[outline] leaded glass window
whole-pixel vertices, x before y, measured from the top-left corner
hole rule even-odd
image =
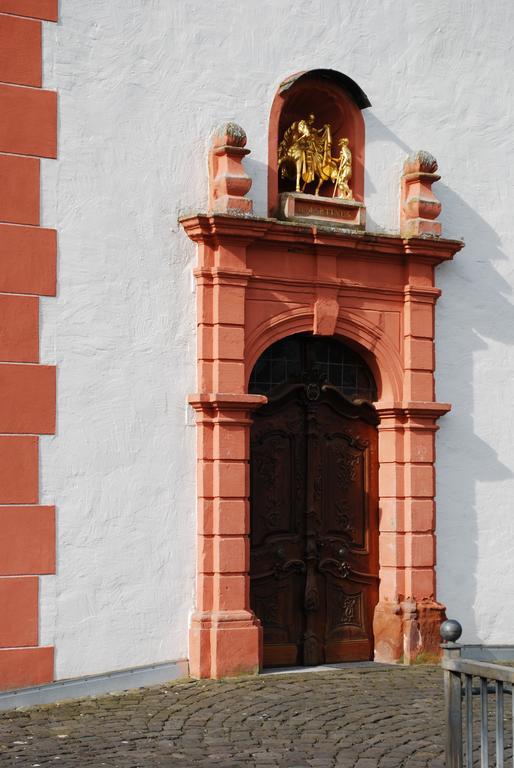
[[[252,372],[249,385],[249,393],[269,395],[275,387],[288,382],[300,382],[306,377],[314,373],[323,375],[327,383],[336,387],[349,399],[364,399],[372,402],[377,399],[376,385],[370,369],[361,357],[353,350],[334,338],[318,337],[307,334],[297,334],[279,341],[272,345],[261,355]]]

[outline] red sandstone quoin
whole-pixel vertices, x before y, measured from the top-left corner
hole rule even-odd
[[[190,631],[190,668],[192,676],[217,678],[258,671],[262,664],[262,631],[249,603],[249,437],[252,414],[267,398],[247,393],[250,373],[261,353],[275,341],[300,332],[336,336],[358,351],[373,372],[378,387],[379,443],[379,529],[380,588],[373,629],[376,660],[408,662],[439,653],[438,627],[445,609],[436,599],[435,562],[435,434],[438,418],[450,409],[450,405],[436,402],[434,382],[434,308],[440,292],[434,285],[434,268],[462,248],[462,242],[414,235],[437,232],[433,220],[438,204],[431,192],[435,169],[422,169],[419,154],[407,161],[402,189],[402,232],[397,235],[358,233],[230,214],[228,209],[182,218],[183,229],[198,246],[198,265],[195,271],[198,288],[198,393],[189,398],[197,414],[198,504],[197,600]],[[271,112],[270,148],[276,144],[279,94]],[[270,162],[270,208],[276,206],[277,178]],[[413,204],[413,183],[419,184],[428,205]],[[219,176],[211,178],[211,189],[221,186]],[[363,145],[356,154],[363,157]]]
[[[40,157],[55,158],[57,142],[57,97],[55,92],[42,89],[41,37],[43,20],[57,21],[57,0],[0,0],[0,218],[0,384],[2,391],[0,414],[0,528],[2,535],[0,546],[0,615],[9,619],[0,633],[0,689],[42,684],[52,680],[54,673],[53,647],[41,647],[38,634],[39,614],[39,575],[55,573],[55,509],[39,505],[39,476],[38,435],[55,432],[55,366],[39,365],[39,296],[54,296],[56,291],[56,232],[40,227]]]

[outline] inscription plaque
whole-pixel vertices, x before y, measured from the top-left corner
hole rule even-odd
[[[339,198],[327,198],[301,193],[286,192],[280,195],[280,210],[281,218],[302,223],[328,223],[332,226],[338,226],[360,230],[365,229],[365,207],[363,203]]]

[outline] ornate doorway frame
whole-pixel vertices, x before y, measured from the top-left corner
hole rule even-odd
[[[192,676],[213,678],[258,672],[262,663],[262,628],[250,608],[249,487],[250,429],[253,409],[266,402],[266,396],[248,394],[249,375],[262,352],[273,343],[298,332],[337,337],[358,352],[371,369],[377,385],[379,476],[379,601],[373,621],[375,659],[410,662],[439,654],[439,626],[445,610],[436,597],[435,544],[435,434],[438,418],[451,408],[435,399],[434,314],[439,291],[435,286],[435,267],[461,249],[464,243],[441,238],[440,205],[431,188],[438,179],[436,159],[426,152],[418,152],[405,159],[400,188],[400,233],[394,234],[365,233],[364,180],[364,124],[360,110],[370,104],[356,84],[340,73],[319,70],[294,76],[280,84],[270,114],[268,194],[271,216],[281,214],[290,220],[253,217],[251,201],[245,196],[252,184],[242,164],[247,152],[245,131],[233,122],[222,125],[213,135],[209,156],[209,213],[187,216],[180,220],[188,236],[197,244],[197,393],[188,399],[197,414],[197,577],[196,608],[190,624],[190,669]],[[360,208],[358,223],[350,223],[328,198],[298,194],[305,209],[297,218],[279,203],[280,192],[277,153],[282,129],[315,107],[321,120],[348,135],[356,161],[352,183],[357,199],[342,204]]]
[[[198,393],[189,399],[197,414],[198,502],[197,601],[190,628],[190,668],[192,676],[216,678],[259,671],[261,655],[261,629],[249,606],[249,434],[253,409],[266,401],[264,396],[247,394],[248,379],[258,357],[272,342],[298,332],[337,336],[359,351],[373,372],[378,386],[379,440],[379,532],[380,594],[374,622],[375,659],[408,662],[438,651],[438,627],[445,608],[436,601],[435,546],[435,434],[438,418],[451,408],[436,401],[434,385],[434,309],[440,292],[434,285],[434,266],[453,257],[463,243],[439,238],[360,234],[238,215],[202,214],[181,219],[186,233],[198,244],[197,289],[198,313]]]

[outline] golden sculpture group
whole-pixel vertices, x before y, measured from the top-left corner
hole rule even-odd
[[[348,138],[342,138],[339,142],[340,153],[338,159],[331,156],[332,137],[330,124],[326,124],[320,129],[314,128],[315,116],[311,113],[307,118],[301,119],[293,123],[285,132],[278,148],[278,166],[283,178],[294,179],[296,183],[296,192],[305,191],[305,187],[317,178],[318,182],[314,194],[318,196],[322,182],[329,181],[334,183],[333,198],[354,199],[349,184],[352,174],[352,158]]]

